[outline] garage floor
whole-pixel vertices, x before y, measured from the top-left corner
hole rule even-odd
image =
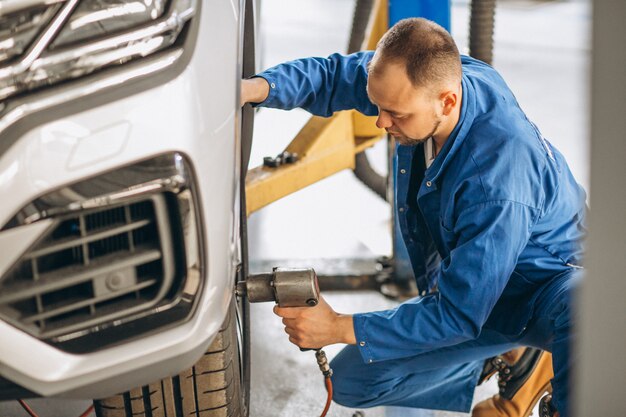
[[[576,177],[587,189],[588,185],[588,87],[590,48],[589,30],[591,17],[589,0],[500,0],[498,4],[495,40],[495,66],[509,83],[529,117],[536,122],[546,137],[565,154]],[[303,266],[319,266],[319,259],[367,259],[390,253],[389,207],[356,180],[350,172],[343,172],[282,200],[253,215],[250,220],[251,263],[253,268],[284,264],[284,260]],[[325,393],[312,352],[302,353],[287,341],[279,320],[272,314],[270,305],[254,305],[252,311],[252,382],[251,417],[318,416],[323,407]],[[354,0],[262,0],[262,68],[268,67],[284,60],[313,55],[324,56],[346,48]],[[263,109],[257,113],[251,167],[260,164],[263,156],[278,154],[306,121],[309,115],[302,111],[285,112]],[[335,310],[346,313],[389,308],[394,303],[375,292],[329,293],[327,298]],[[77,417],[88,405],[87,401],[35,400],[29,402],[42,417]],[[452,32],[462,51],[466,53],[469,0],[452,0]],[[426,415],[434,414],[410,414],[407,409],[386,410],[379,408],[365,411],[367,417]],[[19,417],[28,415],[14,402],[0,402],[0,417]],[[386,157],[383,145],[368,152],[375,166],[384,172]],[[356,411],[333,404],[329,417],[351,417]],[[495,393],[496,388],[493,382],[476,390],[475,402]],[[457,413],[435,412],[436,417],[463,416]],[[330,346],[325,350],[332,357],[342,346]]]

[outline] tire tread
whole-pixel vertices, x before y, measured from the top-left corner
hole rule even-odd
[[[241,389],[238,377],[240,371],[234,303],[214,341],[194,366],[171,378],[165,378],[160,381],[100,400],[94,400],[96,417],[239,417],[241,413]]]

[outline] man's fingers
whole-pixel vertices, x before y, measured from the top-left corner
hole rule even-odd
[[[298,318],[303,312],[306,308],[293,307],[289,308],[283,308],[276,306],[274,306],[273,310],[274,314],[284,318]]]
[[[295,320],[291,319],[283,319],[283,324],[285,327],[285,331],[289,334],[295,334],[299,331],[297,322]]]
[[[290,341],[292,337],[295,340],[301,340],[302,335],[300,330],[298,328],[297,321],[292,319],[283,319],[284,329],[285,333],[287,333],[290,337]]]
[[[276,306],[274,306],[273,311],[277,316],[284,318],[293,318],[297,317],[297,314],[291,309],[287,308],[283,308]]]

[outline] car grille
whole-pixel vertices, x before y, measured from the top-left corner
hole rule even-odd
[[[58,219],[42,238],[34,245],[2,279],[0,286],[0,314],[15,325],[42,339],[56,337],[111,322],[168,301],[174,281],[174,256],[166,196],[163,192],[140,200],[94,210],[78,212]]]

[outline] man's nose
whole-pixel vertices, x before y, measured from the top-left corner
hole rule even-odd
[[[388,128],[392,126],[391,118],[386,112],[382,111],[381,111],[378,116],[377,120],[376,121],[376,126],[381,129]]]

